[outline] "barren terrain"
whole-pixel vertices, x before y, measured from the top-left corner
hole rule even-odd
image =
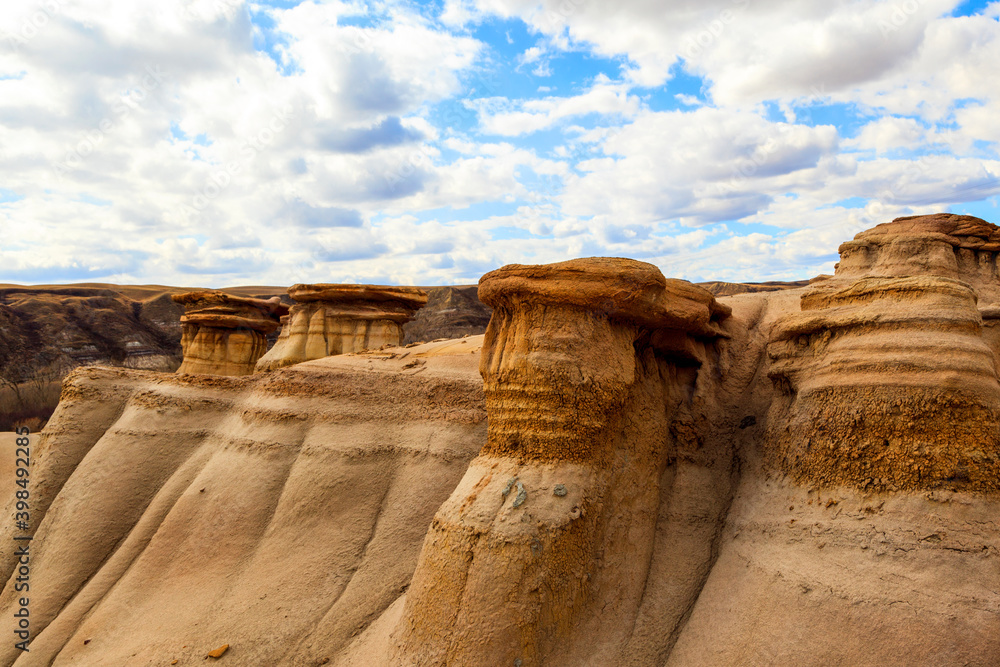
[[[221,661],[235,665],[901,665],[995,665],[1000,663],[1000,378],[999,374],[1000,229],[974,217],[940,215],[883,224],[843,244],[837,273],[798,287],[719,296],[632,259],[590,258],[540,266],[511,265],[484,275],[477,294],[493,312],[486,334],[326,357],[240,377],[81,366],[66,378],[59,406],[35,446],[32,465],[31,652],[0,644],[2,665],[194,665],[225,645]],[[3,524],[0,539],[7,584],[0,598],[0,616],[10,619],[20,603],[14,588],[14,526]]]

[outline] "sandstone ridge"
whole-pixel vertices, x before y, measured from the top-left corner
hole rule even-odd
[[[58,410],[32,449],[31,653],[0,643],[0,665],[143,665],[198,660],[223,645],[232,664],[337,667],[629,665],[638,667],[1000,665],[1000,547],[998,313],[987,255],[979,255],[999,230],[983,220],[933,216],[893,221],[847,242],[837,272],[797,287],[719,297],[633,259],[591,258],[540,266],[510,265],[482,276],[479,294],[493,312],[485,335],[322,357],[242,378],[87,367],[68,376]],[[0,546],[6,582],[0,612],[9,619],[19,609],[16,553]],[[0,523],[0,545],[12,545],[21,531]],[[17,511],[11,494],[4,512]]]

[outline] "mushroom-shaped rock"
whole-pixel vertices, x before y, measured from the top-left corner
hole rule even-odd
[[[898,219],[863,232],[841,247],[841,260],[834,278],[813,284],[800,298],[801,310],[775,323],[767,350],[772,361],[769,374],[779,391],[771,407],[767,454],[775,465],[802,482],[823,485],[847,484],[870,491],[945,487],[981,491],[1000,488],[1000,395],[993,328],[994,309],[976,307],[980,294],[998,291],[995,265],[1000,228],[970,216],[938,215]],[[989,336],[984,337],[983,321],[989,321]]]
[[[751,392],[769,401],[760,440],[745,447],[739,487],[726,519],[725,537],[678,640],[663,665],[1000,664],[1000,618],[996,613],[1000,578],[993,557],[999,546],[995,519],[1000,478],[1000,389],[988,333],[1000,311],[984,293],[997,289],[990,279],[997,228],[973,217],[942,215],[899,219],[861,233],[843,245],[836,275],[772,303],[758,330],[766,343],[765,370],[776,391],[754,381]],[[941,613],[942,605],[962,611]]]
[[[233,296],[219,291],[195,291],[173,295],[172,299],[186,308],[181,318],[183,361],[177,372],[223,375],[245,375],[253,373],[255,365],[267,348],[266,335],[278,329],[280,317],[289,310],[276,296],[268,300]]]
[[[277,342],[257,363],[256,371],[267,371],[313,359],[377,348],[386,345],[399,345],[403,339],[402,325],[412,319],[416,311],[427,303],[427,294],[420,289],[408,287],[344,284],[297,284],[289,288],[288,293],[297,303],[291,306],[287,319],[282,319],[282,330]]]
[[[700,364],[697,339],[720,336],[719,322],[731,312],[704,289],[682,280],[666,279],[655,266],[634,260],[615,258],[588,258],[547,265],[510,265],[484,275],[480,281],[480,299],[494,308],[480,362],[491,426],[488,451],[534,459],[586,460],[592,457],[592,432],[603,428],[604,415],[618,410],[634,380],[634,347],[638,340],[685,363]],[[574,400],[565,400],[569,390]]]
[[[540,266],[511,265],[484,275],[480,282],[480,299],[494,308],[480,360],[488,418],[488,442],[431,525],[391,645],[392,664],[582,664],[593,657],[593,646],[618,647],[626,640],[640,604],[652,550],[662,474],[673,453],[669,418],[690,396],[706,351],[723,335],[722,322],[730,313],[707,291],[680,280],[666,280],[655,266],[627,259],[593,258]],[[620,622],[601,622],[611,614]]]
[[[1000,300],[1000,281],[997,268],[997,256],[1000,251],[1000,228],[978,217],[942,213],[930,215],[902,217],[862,232],[840,246],[840,261],[836,270],[836,279],[854,279],[865,277],[897,277],[932,275],[958,279],[970,284],[991,302]]]

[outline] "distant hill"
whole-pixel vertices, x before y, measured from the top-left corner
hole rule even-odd
[[[757,283],[733,283],[716,281],[696,283],[709,291],[716,296],[730,296],[740,294],[766,292],[797,288],[806,286],[811,282],[808,280],[787,282],[772,281]]]
[[[0,431],[27,420],[37,427],[47,419],[58,401],[60,380],[73,368],[84,365],[116,366],[173,372],[182,360],[180,318],[184,308],[171,300],[171,295],[199,288],[152,285],[119,285],[99,283],[82,283],[67,285],[22,285],[0,284]],[[477,299],[475,286],[428,287],[429,302],[404,329],[406,343],[484,333],[492,311]],[[237,296],[265,298],[277,296],[292,304],[285,286],[234,286],[220,290]],[[268,337],[273,345],[277,332]]]
[[[65,285],[23,285],[0,284],[0,431],[26,419],[38,426],[48,418],[58,401],[60,380],[73,368],[83,365],[115,366],[173,372],[182,360],[180,318],[184,308],[171,300],[171,295],[200,288],[153,285],[118,285],[102,283],[81,283]],[[485,333],[492,310],[478,299],[476,285],[437,287],[423,287],[428,293],[428,303],[404,329],[404,344]],[[791,282],[741,283],[709,282],[700,284],[717,296],[803,287],[808,281]],[[233,286],[220,290],[237,296],[265,298],[276,296],[291,304],[285,286]],[[278,336],[277,331],[268,337],[271,345]]]

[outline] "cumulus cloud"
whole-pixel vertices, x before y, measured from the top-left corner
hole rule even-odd
[[[447,0],[441,5],[400,2],[246,2],[242,0],[49,0],[0,6],[0,279],[27,282],[102,280],[207,285],[343,280],[423,284],[470,282],[502,263],[557,261],[583,255],[622,255],[645,259],[680,277],[736,280],[796,278],[831,269],[837,244],[862,229],[895,216],[995,200],[999,194],[1000,2],[963,17],[959,0],[859,0],[849,3],[707,0],[697,3],[570,0]]]
[[[581,162],[577,167],[583,175],[570,177],[562,201],[565,212],[577,215],[588,213],[633,222],[680,218],[690,225],[742,218],[766,207],[770,182],[806,171],[810,180],[829,167],[821,161],[835,152],[839,136],[832,126],[809,127],[770,122],[756,113],[702,108],[687,112],[650,112],[602,141],[605,157]]]
[[[481,98],[472,103],[478,113],[483,131],[489,134],[512,136],[527,134],[552,127],[561,121],[590,114],[613,115],[623,118],[633,117],[640,109],[639,97],[630,94],[625,85],[611,81],[605,77],[598,77],[591,87],[581,94],[568,97],[550,97],[514,102],[504,98]]]
[[[919,147],[923,142],[927,131],[919,122],[912,118],[884,117],[875,120],[864,126],[858,136],[854,139],[844,143],[849,146],[854,146],[862,150],[873,150],[878,154],[883,154],[894,149]]]
[[[176,282],[244,277],[267,271],[295,253],[287,238],[274,237],[269,259],[221,251],[232,235],[249,235],[243,230],[285,224],[316,228],[360,226],[364,218],[356,206],[413,195],[430,179],[435,165],[412,168],[407,163],[412,147],[427,139],[419,119],[404,118],[428,102],[454,94],[460,86],[457,74],[475,62],[481,43],[428,26],[421,17],[401,11],[378,27],[362,28],[340,23],[367,10],[344,3],[303,3],[289,9],[251,7],[241,2],[126,3],[119,0],[83,0],[72,3],[54,2],[43,24],[23,33],[21,26],[31,13],[14,14],[8,6],[0,20],[7,43],[0,56],[0,140],[4,147],[4,183],[25,199],[3,209],[4,230],[13,254],[12,270],[21,265],[61,267],[60,276],[142,275],[141,262],[97,261],[94,247],[116,246],[114,257],[147,252],[146,270]],[[258,29],[254,12],[273,23],[271,39],[282,41],[273,58],[253,46]],[[171,261],[175,239],[186,234],[221,241],[185,249],[185,261]],[[71,271],[83,248],[89,248],[87,274]],[[107,206],[72,204],[88,197],[100,197]],[[382,246],[368,244],[368,257],[376,256]],[[30,274],[11,272],[11,280]]]

